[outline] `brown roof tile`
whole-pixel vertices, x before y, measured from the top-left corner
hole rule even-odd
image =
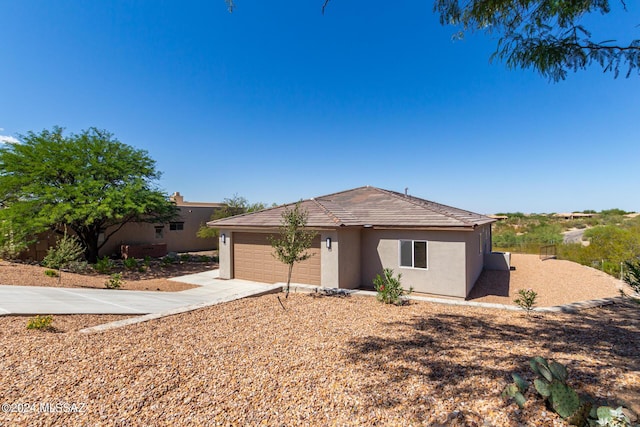
[[[362,226],[410,228],[423,227],[468,228],[496,221],[493,219],[482,215],[396,192],[367,186],[302,201],[300,206],[308,212],[308,226],[315,227]],[[264,210],[209,222],[207,224],[214,227],[278,227],[281,223],[281,215],[285,208],[294,204],[290,204]]]

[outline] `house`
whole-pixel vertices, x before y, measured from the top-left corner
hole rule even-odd
[[[300,206],[308,212],[307,227],[318,232],[310,251],[313,255],[307,260],[294,266],[292,282],[326,287],[351,289],[372,286],[373,279],[387,267],[402,275],[403,287],[411,286],[418,292],[464,298],[468,295],[488,259],[495,269],[508,269],[501,254],[491,254],[491,224],[497,220],[485,216],[397,192],[367,186],[302,201]],[[224,279],[236,278],[271,283],[286,281],[286,266],[274,258],[268,236],[278,233],[282,213],[287,205],[209,222],[208,226],[219,228],[220,277]]]
[[[156,251],[148,252],[153,256],[162,256],[169,252],[182,252],[216,250],[218,243],[218,238],[198,238],[196,234],[201,225],[210,220],[215,210],[220,209],[226,205],[222,203],[204,202],[187,202],[179,192],[175,192],[168,198],[178,206],[179,216],[175,221],[166,224],[156,223],[128,223],[110,237],[106,244],[100,250],[100,256],[107,256],[120,253],[122,246],[157,246],[161,248],[160,252]],[[54,246],[60,236],[52,231],[48,231],[38,235],[36,242],[31,245],[20,255],[20,259],[42,260],[50,247]],[[109,228],[104,233],[109,233]]]

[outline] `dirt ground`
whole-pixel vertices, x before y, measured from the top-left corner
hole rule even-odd
[[[158,262],[154,262],[143,271],[133,271],[122,268],[115,268],[112,273],[120,272],[124,282],[120,289],[128,290],[162,291],[171,292],[180,291],[194,288],[194,285],[165,280],[169,278],[211,270],[218,267],[217,263],[209,262],[175,261],[175,263],[163,265]],[[0,260],[0,285],[38,286],[81,288],[105,288],[105,284],[111,275],[92,272],[84,274],[79,274],[62,271],[61,278],[46,276],[45,271],[49,269],[36,265],[25,263],[14,263]]]
[[[568,365],[571,386],[600,400],[640,408],[640,305],[628,301],[571,315],[546,313],[532,317],[516,312],[415,302],[403,307],[384,305],[369,297],[319,297],[294,293],[284,302],[286,311],[279,306],[276,294],[246,299],[87,336],[76,330],[108,319],[91,316],[55,316],[56,333],[25,329],[25,317],[0,317],[0,403],[7,404],[0,414],[0,425],[15,426],[145,425],[164,426],[229,425],[512,426],[560,426],[567,425],[530,392],[524,410],[500,398],[500,392],[511,380],[511,372],[519,372],[530,382],[533,378],[527,363],[530,357],[540,355]]]
[[[536,306],[552,306],[588,300],[620,296],[621,287],[627,293],[632,293],[631,289],[615,278],[599,270],[568,261],[553,259],[541,260],[537,255],[521,254],[512,254],[511,265],[516,269],[512,271],[484,271],[479,278],[467,299],[476,302],[486,302],[513,305],[513,301],[518,295],[518,289],[532,289],[538,294]]]

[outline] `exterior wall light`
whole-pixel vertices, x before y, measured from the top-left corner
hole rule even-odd
[[[326,240],[326,247],[327,249],[331,249],[331,245],[332,241],[331,242],[331,237],[327,237]]]
[[[223,232],[223,234],[221,234],[221,240],[224,245],[226,242],[226,236]]]

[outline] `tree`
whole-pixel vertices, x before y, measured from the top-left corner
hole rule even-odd
[[[211,221],[251,212],[262,210],[266,208],[266,205],[260,202],[253,203],[249,203],[247,199],[236,194],[235,194],[230,198],[225,198],[223,202],[225,206],[221,209],[216,210],[211,217]],[[218,237],[219,229],[209,227],[205,224],[202,224],[197,232],[197,236],[201,238],[209,238]]]
[[[92,263],[96,261],[100,250],[114,233],[130,222],[167,222],[177,217],[177,207],[153,184],[161,175],[155,168],[155,163],[144,150],[139,150],[120,142],[109,132],[93,128],[65,137],[62,128],[54,127],[51,131],[45,130],[39,133],[30,132],[21,136],[22,144],[6,144],[0,148],[0,221],[7,221],[19,235],[34,236],[48,229],[64,234],[65,226],[72,230],[83,246],[85,258]]]
[[[509,68],[532,68],[551,80],[556,82],[565,79],[568,71],[583,70],[595,63],[601,66],[605,72],[612,71],[617,78],[621,68],[627,67],[626,76],[629,77],[634,70],[640,72],[640,39],[629,40],[618,44],[616,40],[594,41],[592,34],[581,22],[586,16],[596,13],[605,15],[611,12],[610,0],[434,0],[434,12],[440,15],[441,24],[459,27],[458,38],[463,37],[465,32],[482,31],[489,34],[501,34],[495,51],[490,58],[504,60]],[[235,7],[233,0],[226,0],[230,13]],[[324,0],[321,8],[323,13],[331,0]],[[619,0],[620,7],[626,11],[625,0]]]
[[[274,250],[274,257],[288,266],[288,272],[286,289],[285,293],[287,299],[289,294],[292,271],[295,263],[309,259],[313,255],[307,252],[311,245],[317,233],[306,229],[308,217],[307,211],[302,209],[299,202],[291,209],[286,206],[282,214],[279,237],[270,236],[269,240]]]
[[[57,243],[56,247],[49,248],[46,256],[43,261],[43,264],[48,267],[58,269],[58,283],[61,283],[62,277],[62,269],[68,266],[80,258],[84,251],[82,246],[75,237],[69,236],[65,233],[61,239]]]

